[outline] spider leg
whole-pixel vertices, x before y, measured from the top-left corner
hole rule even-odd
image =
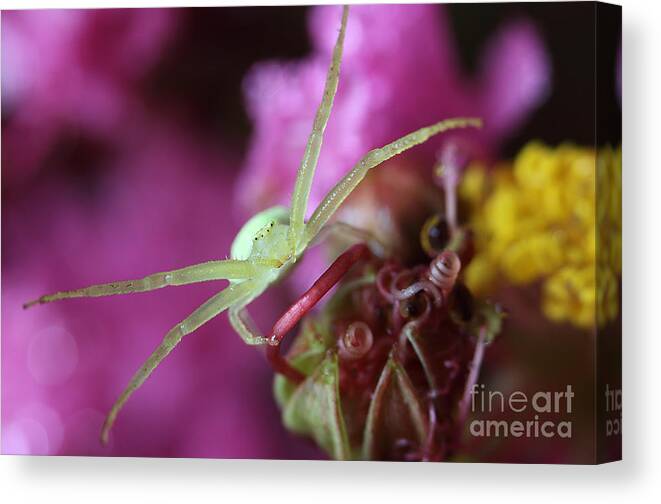
[[[363,157],[361,161],[336,184],[325,197],[316,209],[305,227],[301,248],[304,248],[316,236],[342,203],[364,178],[368,171],[389,159],[415,146],[425,142],[431,137],[445,131],[458,128],[473,127],[481,127],[482,121],[476,118],[457,118],[446,120],[417,130],[381,148],[373,150]]]
[[[243,282],[232,284],[208,300],[194,311],[190,316],[174,327],[166,334],[162,341],[132,378],[130,382],[116,401],[106,419],[101,434],[102,443],[107,443],[109,433],[119,412],[130,397],[144,382],[154,370],[182,339],[186,335],[194,331],[226,309],[231,305],[247,295],[255,288],[255,281],[248,280]]]
[[[330,114],[337,88],[349,7],[344,5],[339,34],[333,52],[332,59],[327,76],[322,100],[316,113],[311,134],[308,139],[303,157],[297,175],[291,203],[290,226],[288,233],[288,239],[292,253],[295,254],[304,230],[304,220],[312,182],[318,160],[324,133]]]
[[[251,345],[260,345],[268,343],[269,340],[260,332],[256,324],[252,318],[246,307],[265,290],[266,285],[264,288],[258,290],[254,293],[231,306],[228,311],[229,320],[234,329],[241,337],[246,344]]]
[[[230,308],[228,311],[230,323],[246,344],[251,345],[262,345],[268,343],[269,340],[260,332],[252,317],[245,306],[244,304],[239,306]]]
[[[369,257],[370,252],[366,244],[356,244],[340,255],[312,286],[283,314],[273,327],[267,350],[267,356],[275,371],[282,374],[291,380],[298,383],[304,379],[304,375],[290,365],[280,352],[280,343],[284,337],[316,304],[349,270],[359,260]]]
[[[42,296],[23,305],[24,308],[68,298],[95,297],[151,291],[168,286],[177,286],[206,281],[225,279],[232,279],[236,280],[252,278],[270,269],[281,266],[280,261],[270,260],[230,260],[211,261],[170,271],[157,273],[135,280],[121,281],[95,285],[84,288],[56,293]]]

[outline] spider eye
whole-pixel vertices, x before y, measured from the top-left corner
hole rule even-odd
[[[435,257],[446,248],[450,240],[450,230],[446,219],[438,214],[436,214],[427,219],[421,230],[420,237],[422,248],[430,257]]]

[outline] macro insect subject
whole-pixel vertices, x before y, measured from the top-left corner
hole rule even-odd
[[[246,222],[232,242],[230,259],[211,261],[174,270],[152,274],[141,279],[113,282],[45,295],[25,304],[24,308],[69,298],[94,297],[150,291],[165,287],[217,280],[229,280],[230,285],[209,299],[184,320],[174,326],[132,378],[112,407],[102,428],[101,439],[105,443],[118,414],[126,402],[185,336],[227,309],[231,325],[248,345],[267,345],[267,354],[275,370],[296,383],[304,378],[280,353],[279,345],[286,334],[349,270],[356,263],[372,253],[367,245],[359,244],[344,252],[314,284],[276,323],[267,337],[261,334],[248,313],[247,306],[277,281],[282,279],[302,256],[308,247],[327,231],[348,232],[360,237],[360,231],[330,221],[336,211],[372,168],[442,132],[456,128],[481,127],[481,120],[477,118],[459,118],[447,119],[415,131],[385,146],[370,151],[329,191],[307,221],[305,219],[312,182],[325,131],[337,89],[349,8],[344,6],[341,23],[323,93],[297,174],[289,208],[277,206],[260,212]],[[432,261],[425,280],[420,280],[413,290],[433,285],[433,291],[445,296],[447,287],[453,284],[458,270],[457,256],[448,251]],[[346,340],[345,352],[359,355],[370,331],[358,323]]]

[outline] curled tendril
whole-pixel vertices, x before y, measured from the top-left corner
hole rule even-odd
[[[402,284],[407,286],[416,279],[416,275],[412,270],[408,269],[404,269],[396,274],[393,279],[390,286],[390,292],[396,300],[396,292],[402,289],[398,286]]]
[[[428,277],[433,284],[442,290],[448,292],[452,289],[461,268],[461,262],[457,254],[452,251],[446,250],[440,254],[430,262]]]
[[[393,289],[391,290],[393,297],[399,301],[407,299],[417,294],[418,292],[423,291],[431,296],[436,307],[440,307],[443,301],[442,294],[432,282],[427,280],[420,280],[413,283],[407,287],[402,289],[396,289],[393,283]]]
[[[407,341],[409,341],[415,336],[420,326],[427,321],[431,313],[431,303],[426,296],[424,299],[424,310],[419,316],[407,322],[402,328],[399,334],[398,341],[398,345],[400,353],[404,353],[406,347]]]
[[[391,288],[395,274],[395,267],[392,265],[387,265],[382,268],[378,271],[376,278],[376,286],[378,291],[385,300],[391,303],[395,301],[395,299],[391,293]]]
[[[363,357],[369,352],[373,345],[373,335],[369,326],[365,323],[361,321],[355,321],[348,326],[343,336],[339,339],[338,343],[340,356],[347,359],[358,359]]]

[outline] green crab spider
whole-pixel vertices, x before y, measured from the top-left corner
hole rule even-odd
[[[324,133],[337,89],[349,8],[344,6],[338,35],[327,76],[321,103],[317,111],[297,175],[289,209],[281,206],[273,207],[256,214],[244,224],[231,245],[231,259],[211,261],[170,271],[152,274],[141,279],[114,282],[46,295],[25,304],[24,308],[68,298],[95,297],[151,291],[160,288],[223,279],[230,281],[230,285],[209,299],[184,320],[172,328],[142,366],[137,371],[110,410],[101,432],[101,439],[105,443],[118,414],[132,394],[141,386],[154,370],[184,337],[227,309],[231,325],[248,345],[278,345],[281,338],[273,334],[269,339],[260,334],[247,311],[246,307],[272,284],[283,278],[321,231],[328,228],[328,222],[338,208],[364,178],[370,169],[442,132],[455,128],[481,127],[481,120],[476,118],[460,118],[448,119],[415,131],[383,147],[370,151],[328,192],[306,223],[305,218],[311,186],[321,147]]]

